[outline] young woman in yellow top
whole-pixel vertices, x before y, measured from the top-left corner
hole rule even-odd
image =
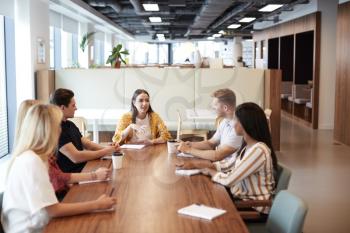
[[[153,112],[152,108],[150,105],[150,99],[149,95],[147,91],[142,89],[137,89],[134,93],[131,102],[131,112],[124,114],[121,118],[117,125],[116,131],[112,139],[114,142],[121,143],[130,143],[150,145],[164,143],[171,137],[163,121],[157,113]]]

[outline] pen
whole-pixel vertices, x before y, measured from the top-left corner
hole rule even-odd
[[[109,197],[111,197],[114,191],[114,188],[112,188],[110,192]]]

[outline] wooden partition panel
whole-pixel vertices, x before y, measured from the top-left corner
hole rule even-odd
[[[48,103],[50,94],[55,90],[55,71],[53,70],[40,70],[35,73],[35,87],[36,99],[40,100],[46,103]]]
[[[279,151],[280,147],[280,131],[281,113],[280,115],[281,109],[281,103],[280,94],[281,80],[282,74],[281,70],[265,70],[265,108],[269,108],[273,111],[270,117],[272,142],[275,150]]]
[[[335,140],[345,144],[350,145],[350,124],[349,124],[350,106],[349,102],[350,96],[350,68],[349,64],[350,58],[350,48],[349,44],[350,32],[350,28],[349,24],[350,20],[350,2],[347,2],[338,6],[337,29],[337,51],[336,82],[335,111],[334,134],[334,138]]]

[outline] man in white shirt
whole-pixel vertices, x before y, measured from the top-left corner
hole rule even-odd
[[[196,157],[213,161],[217,161],[221,160],[234,153],[241,145],[242,141],[242,137],[236,135],[234,128],[234,115],[236,104],[236,99],[235,95],[233,91],[229,89],[219,89],[212,94],[213,98],[212,106],[216,113],[218,118],[223,118],[218,127],[217,126],[217,130],[211,139],[199,142],[181,142],[178,148],[178,150],[182,152],[191,154]]]

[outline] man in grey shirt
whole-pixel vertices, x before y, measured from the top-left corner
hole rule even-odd
[[[196,157],[213,161],[217,161],[221,160],[234,153],[241,145],[242,141],[242,137],[236,135],[234,128],[234,115],[236,104],[236,99],[235,95],[233,91],[229,89],[219,89],[212,94],[213,98],[212,107],[216,112],[218,118],[223,118],[217,128],[217,130],[211,139],[199,142],[181,142],[178,148],[178,150],[182,152],[191,154]]]

